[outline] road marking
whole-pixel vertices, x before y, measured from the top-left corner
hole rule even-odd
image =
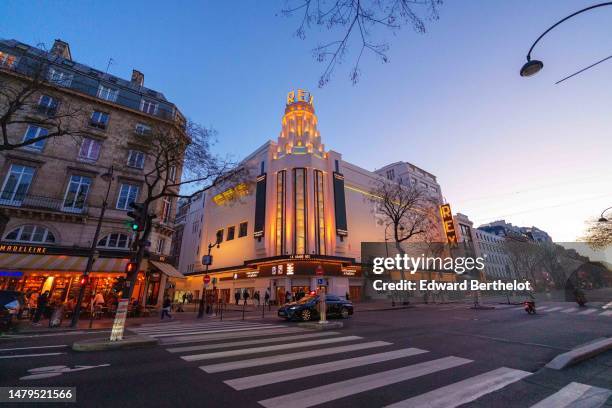
[[[549,312],[558,311],[564,308],[562,307],[554,307],[546,311]]]
[[[429,352],[428,351],[415,348],[404,349],[352,358],[296,368],[245,377],[224,381],[228,385],[237,390],[243,390],[276,383],[317,375],[321,373],[328,373],[342,370],[396,359],[420,354]]]
[[[603,406],[608,398],[612,395],[612,391],[602,388],[587,385],[575,382],[572,382],[560,390],[534,405],[530,408],[559,408],[568,407],[595,408]]]
[[[19,350],[38,349],[47,348],[57,348],[68,347],[68,345],[50,345],[48,346],[36,346],[28,347],[10,348],[0,349],[0,352],[10,351]]]
[[[204,334],[209,333],[216,333],[233,332],[253,330],[259,330],[263,327],[240,327],[242,328],[224,329],[204,330],[189,332],[184,332],[180,333],[182,336]],[[176,336],[178,333],[162,333],[158,334],[144,334],[150,337],[165,337]],[[270,326],[270,328],[279,328],[284,326]]]
[[[612,316],[612,310],[608,310],[610,311],[605,311],[599,314],[601,316]]]
[[[264,400],[258,402],[266,408],[284,408],[289,406],[293,408],[305,408],[331,401],[341,398],[426,375],[470,363],[472,360],[452,356],[438,359],[368,375],[325,385]]]
[[[357,340],[362,339],[362,337],[356,336],[346,336],[342,337],[338,337],[329,339],[316,340],[301,342],[251,348],[234,350],[219,352],[207,353],[184,356],[180,357],[186,361],[197,361],[202,360],[236,356],[274,351],[313,346],[332,343]]]
[[[399,402],[389,405],[384,408],[415,408],[419,407],[436,408],[453,408],[474,401],[482,396],[502,388],[523,378],[533,373],[504,367],[503,367],[463,380]]]
[[[578,311],[578,309],[573,307],[572,308],[568,308],[568,309],[561,310],[562,313],[571,313],[577,311]]]
[[[161,343],[165,345],[173,345],[198,342],[202,342],[226,339],[229,338],[235,339],[245,337],[258,337],[276,335],[285,334],[302,333],[306,331],[301,328],[288,328],[284,329],[273,329],[262,332],[254,333],[250,331],[225,334],[222,333],[218,334],[206,334],[202,335],[169,337],[170,338],[160,339]]]
[[[25,335],[4,335],[0,337],[0,340],[7,340],[24,338],[45,337],[76,335],[99,334],[106,333],[110,333],[110,330],[95,330],[93,331],[76,331],[60,332],[47,334]]]
[[[0,359],[24,358],[31,357],[49,356],[54,355],[67,354],[64,352],[57,352],[53,353],[46,353],[34,354],[16,355],[0,356]]]
[[[608,303],[601,308],[605,309],[612,308],[612,302],[610,302]]]
[[[577,313],[580,315],[587,315],[593,313],[597,311],[597,309],[588,309],[584,311]]]
[[[536,310],[540,311],[548,311],[549,307],[548,306],[546,307],[541,307]]]
[[[369,342],[307,351],[298,353],[293,353],[269,356],[230,362],[198,367],[208,373],[215,373],[266,365],[290,361],[294,361],[323,356],[332,355],[378,347],[392,345],[392,343],[381,341]]]
[[[31,380],[48,378],[62,375],[67,373],[86,370],[102,367],[107,367],[111,365],[107,363],[93,366],[86,366],[78,365],[74,368],[70,368],[64,365],[52,366],[41,367],[27,370],[31,374],[20,378],[20,380]]]
[[[136,330],[132,330],[140,334],[144,334],[146,335],[160,333],[169,333],[178,334],[190,332],[194,331],[209,330],[227,328],[237,328],[258,327],[265,328],[273,326],[272,324],[261,325],[261,324],[246,323],[244,324],[234,324],[212,325],[193,325],[182,327],[176,327],[165,329],[156,329]]]
[[[340,333],[336,332],[318,332],[320,333],[302,334],[291,336],[277,337],[262,339],[250,340],[234,342],[211,344],[192,346],[169,348],[166,350],[172,353],[183,352],[187,352],[201,350],[208,350],[222,348],[226,348],[251,345],[271,343],[292,341],[293,340],[298,340],[311,338],[332,336]]]

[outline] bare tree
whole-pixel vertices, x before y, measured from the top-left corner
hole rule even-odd
[[[389,61],[388,55],[389,45],[387,41],[375,39],[375,34],[379,28],[385,30],[395,35],[400,28],[408,26],[418,33],[426,33],[425,21],[438,20],[438,7],[442,4],[442,0],[287,0],[286,5],[282,12],[285,16],[301,15],[301,21],[295,35],[304,40],[306,36],[306,32],[316,26],[332,31],[340,31],[338,38],[319,45],[312,51],[317,61],[327,63],[319,81],[319,87],[323,86],[329,81],[336,66],[342,62],[347,53],[354,35],[358,37],[359,47],[351,73],[350,78],[353,84],[358,82],[360,75],[360,63],[364,52],[371,52],[385,64]]]
[[[507,237],[503,245],[505,250],[514,269],[521,278],[529,279],[535,288],[536,282],[536,273],[542,265],[542,252],[535,243],[525,240]]]
[[[86,114],[79,106],[74,106],[67,101],[59,103],[50,100],[48,104],[40,104],[40,98],[43,94],[52,93],[53,86],[47,82],[48,63],[41,63],[30,69],[31,75],[26,76],[18,74],[10,69],[0,68],[0,152],[7,151],[35,144],[44,140],[65,136],[80,137],[86,124]],[[45,129],[45,132],[26,140],[14,129],[26,125],[33,125]]]
[[[587,224],[587,228],[585,234],[583,238],[593,249],[604,249],[612,246],[612,222],[610,221],[605,222],[603,221],[592,220]]]
[[[390,229],[398,253],[403,256],[406,252],[402,244],[408,242],[422,242],[425,249],[432,251],[438,251],[439,247],[433,244],[437,239],[437,233],[435,209],[436,202],[428,191],[412,184],[397,183],[385,180],[381,180],[376,182],[369,199],[374,207],[374,211],[382,224],[386,226],[385,230]],[[404,270],[400,269],[401,280],[406,279]]]
[[[239,199],[241,191],[247,192],[251,181],[249,169],[243,164],[239,165],[214,155],[211,150],[215,135],[215,131],[190,121],[182,128],[175,124],[161,125],[153,128],[148,132],[138,137],[143,150],[152,164],[144,173],[144,191],[141,201],[144,215],[153,212],[153,208],[165,197],[186,198],[220,186],[240,185],[242,189],[236,193],[234,198]],[[145,247],[154,223],[149,221],[144,224],[142,233],[134,244],[134,261],[139,265],[144,257]],[[171,216],[171,205],[162,209],[162,218]],[[129,293],[134,287],[136,274],[132,274],[130,289]],[[160,220],[164,223],[171,221],[169,218]]]

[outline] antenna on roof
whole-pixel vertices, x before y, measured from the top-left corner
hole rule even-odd
[[[108,71],[111,65],[114,61],[113,58],[109,58],[106,69],[106,73],[108,73]]]

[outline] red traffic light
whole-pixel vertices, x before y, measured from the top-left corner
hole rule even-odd
[[[87,276],[83,276],[80,281],[80,285],[84,285],[86,284],[88,279]]]
[[[137,266],[138,267],[136,262],[128,262],[126,266],[126,273],[130,274],[131,273],[135,272],[137,270]]]

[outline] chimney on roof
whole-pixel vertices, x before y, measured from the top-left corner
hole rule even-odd
[[[69,44],[66,42],[60,39],[55,39],[54,43],[50,52],[53,55],[59,56],[71,61],[72,61],[72,59]]]
[[[131,79],[131,83],[135,84],[141,87],[144,85],[144,74],[137,70],[133,69]]]

